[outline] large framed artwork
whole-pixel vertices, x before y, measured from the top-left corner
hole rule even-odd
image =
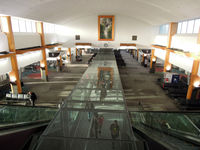
[[[114,31],[115,17],[113,16],[98,16],[98,40],[101,41],[113,41],[114,39]]]

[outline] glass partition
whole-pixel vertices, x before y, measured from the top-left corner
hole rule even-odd
[[[151,135],[151,139],[152,138],[157,141],[164,142],[170,145],[175,148],[175,147],[179,147],[180,148],[185,149],[186,147],[190,149],[195,149],[196,144],[200,146],[200,113],[170,112],[130,112],[130,116],[132,121],[132,126],[136,129],[142,132],[147,135]]]
[[[54,108],[43,108],[33,107],[15,106],[8,106],[0,105],[0,128],[9,126],[10,125],[14,125],[26,123],[29,123],[43,121],[47,121],[53,119],[54,116],[58,109]]]
[[[102,149],[109,150],[113,148],[122,150],[127,149],[136,149],[135,144],[136,138],[133,134],[124,99],[123,89],[122,87],[118,69],[113,52],[107,49],[105,50],[100,50],[96,56],[93,60],[91,64],[85,72],[80,80],[69,96],[65,101],[59,112],[51,123],[42,135],[37,146],[37,150],[53,148],[56,145],[60,145],[55,149],[71,149],[76,150],[85,149],[90,150]]]

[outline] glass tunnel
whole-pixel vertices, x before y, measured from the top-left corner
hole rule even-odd
[[[63,105],[61,108],[42,135],[37,146],[36,150],[51,149],[69,149],[73,150],[88,149],[86,150],[114,149],[118,150],[125,149],[129,150],[136,149],[136,143],[137,139],[134,135],[132,131],[131,124],[124,99],[123,90],[118,70],[113,51],[111,50],[107,50],[105,51],[101,50],[94,59],[92,63],[82,77],[74,89],[69,97],[65,100]]]
[[[43,133],[40,138],[35,149],[37,150],[54,149],[78,150],[82,149],[87,150],[102,150],[100,149],[109,150],[124,150],[147,149],[144,145],[142,135],[150,136],[152,139],[170,149],[198,149],[200,141],[200,125],[199,120],[200,114],[196,113],[166,112],[147,112],[143,111],[137,112],[128,112],[124,96],[123,88],[121,82],[116,62],[113,51],[106,49],[106,51],[101,49],[76,86],[71,93],[69,97],[65,99],[64,103],[61,108],[57,113],[55,117]]]

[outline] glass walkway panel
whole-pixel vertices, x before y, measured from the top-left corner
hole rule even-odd
[[[133,134],[130,121],[128,115],[126,104],[124,98],[123,90],[114,54],[113,54],[112,50],[106,49],[105,50],[101,49],[93,60],[92,64],[88,68],[68,98],[67,98],[59,111],[56,116],[41,136],[36,148],[38,150],[64,150],[109,150],[113,149],[118,150],[132,150],[137,149],[136,143],[138,142],[137,138]]]
[[[19,106],[14,106],[0,105],[0,130],[2,129],[6,129],[23,125],[28,125],[33,123],[35,124],[37,123],[49,121],[53,119],[55,115],[58,110],[57,108],[53,108],[37,107]]]
[[[169,149],[177,149],[196,150],[200,148],[200,113],[196,112],[191,113],[189,112],[148,112],[143,111],[145,112],[130,112],[130,114],[132,122],[133,127],[137,130],[141,132],[146,135],[151,135],[151,138],[160,143]]]

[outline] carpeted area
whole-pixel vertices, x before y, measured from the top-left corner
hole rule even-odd
[[[146,68],[142,66],[139,62],[128,53],[124,51],[121,53],[124,60],[127,65],[124,67],[119,69],[123,87],[124,89],[125,97],[128,107],[128,109],[133,111],[137,111],[141,109],[152,111],[163,111],[178,110],[178,109],[171,98],[169,98],[156,82],[158,77],[159,77],[161,72],[160,73],[152,74],[149,73],[149,69],[148,67]],[[161,69],[158,71],[162,71]]]

